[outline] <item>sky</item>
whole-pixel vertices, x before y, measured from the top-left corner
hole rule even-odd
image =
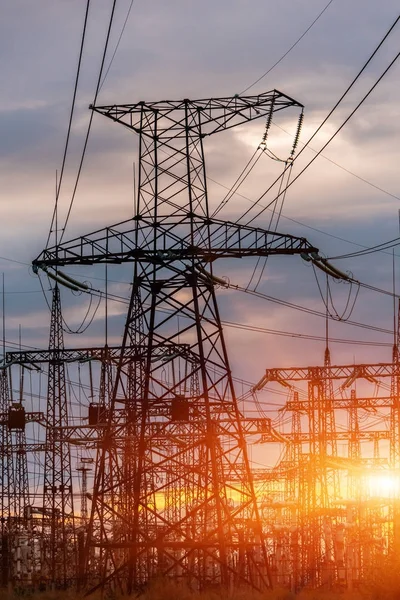
[[[97,105],[153,100],[233,96],[249,87],[248,95],[277,89],[301,102],[306,108],[299,149],[321,123],[398,16],[398,3],[393,0],[334,0],[296,47],[264,78],[252,85],[288,51],[325,7],[327,0],[272,2],[264,0],[205,0],[200,4],[189,1],[134,0],[121,40],[110,65],[131,1],[118,0],[106,63],[107,74],[97,97]],[[86,3],[81,0],[16,0],[3,4],[0,26],[0,76],[0,269],[5,278],[6,336],[9,349],[21,338],[23,344],[47,347],[50,315],[38,279],[28,266],[45,246],[55,199],[56,171],[60,172],[71,104]],[[334,140],[287,192],[278,231],[307,238],[324,256],[335,257],[399,237],[399,155],[400,111],[399,60]],[[95,114],[80,183],[65,235],[66,240],[131,217],[133,198],[133,164],[137,158],[137,139],[126,130]],[[331,342],[332,363],[385,362],[391,359],[393,298],[362,288],[355,299],[356,286],[331,281],[331,298],[338,315],[354,304],[351,320],[385,329],[386,333],[354,327],[345,322],[330,322],[330,337],[380,343],[376,346]],[[256,383],[266,368],[322,363],[325,342],[224,328],[233,372],[237,378]],[[97,81],[111,8],[111,0],[96,0],[90,7],[87,36],[63,184],[60,196],[60,223],[65,216],[71,198]],[[222,320],[298,334],[325,336],[325,320],[231,289],[218,290]],[[265,126],[261,120],[211,139],[205,143],[211,209],[218,205],[260,143]],[[325,307],[312,268],[298,257],[271,257],[257,287],[258,292],[325,313]],[[356,85],[292,168],[295,177],[342,123],[399,51],[400,31],[399,23]],[[399,253],[396,247],[394,260],[392,250],[346,259],[332,259],[332,263],[364,283],[391,291],[393,287],[393,259],[396,284],[400,292]],[[264,157],[218,217],[236,220],[267,188],[281,172],[282,164]],[[284,160],[290,153],[298,114],[277,115],[268,137],[269,149]],[[228,278],[232,285],[248,286],[255,262],[219,261],[215,273]],[[104,338],[104,311],[101,305],[90,328],[79,336],[66,336],[66,345],[101,345]],[[65,321],[74,330],[82,320],[88,307],[88,297],[75,297],[67,290],[62,291]],[[124,305],[110,307],[110,342],[119,343],[122,332]],[[116,268],[110,276],[112,292],[127,295],[129,290],[126,274]],[[68,271],[84,278],[100,276],[95,270],[85,272],[77,267]],[[266,212],[252,224],[268,228],[270,215]],[[319,283],[325,296],[325,277],[318,274]],[[92,279],[92,286],[101,288],[103,282]],[[275,187],[263,201],[273,200]]]

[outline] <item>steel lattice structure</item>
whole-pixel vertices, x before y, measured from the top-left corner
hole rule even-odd
[[[388,564],[396,556],[399,540],[398,470],[396,456],[400,442],[398,430],[394,425],[398,417],[398,348],[394,347],[392,363],[340,365],[331,365],[325,352],[324,366],[267,369],[263,377],[254,389],[258,391],[269,385],[281,385],[289,391],[289,398],[285,404],[285,411],[292,414],[290,432],[280,431],[280,436],[287,439],[287,452],[278,466],[264,473],[264,481],[277,484],[271,494],[264,517],[269,520],[272,544],[280,548],[275,564],[277,581],[289,585],[295,590],[304,585],[331,587],[337,585],[351,589],[362,581],[375,579],[379,565]],[[394,487],[391,495],[379,497],[379,482],[376,490],[369,490],[368,479],[377,475],[392,477]],[[342,421],[347,412],[347,426],[341,431],[335,430],[338,419]],[[346,448],[347,457],[337,456],[336,446],[339,442]],[[381,413],[377,424],[372,420],[380,408]],[[268,431],[264,441],[273,442],[272,434]],[[300,397],[299,387],[294,388],[294,383],[305,386]],[[381,441],[386,449],[384,458],[380,453]],[[365,447],[370,454],[373,448],[373,456],[364,456]],[[357,393],[356,385],[363,391]]]
[[[92,108],[139,134],[139,176],[136,215],[130,220],[45,250],[34,263],[35,269],[64,265],[132,262],[134,271],[132,291],[119,360],[110,395],[108,428],[104,433],[98,455],[87,543],[88,570],[97,572],[91,590],[110,584],[129,592],[157,574],[183,578],[199,589],[214,584],[244,584],[259,588],[271,585],[265,542],[216,297],[212,264],[216,259],[318,252],[304,239],[210,218],[209,213],[203,143],[206,137],[263,116],[269,118],[277,111],[302,105],[277,91],[254,96],[193,101],[161,102]],[[118,403],[123,403],[130,417],[118,426]],[[121,454],[112,440],[126,437]],[[99,548],[97,562],[93,557],[93,547]],[[132,359],[131,346],[139,350]],[[175,350],[162,353],[168,347]]]
[[[55,586],[129,593],[141,588],[154,576],[172,577],[196,590],[214,586],[249,586],[258,590],[275,584],[296,591],[304,586],[352,588],[363,581],[372,581],[398,553],[400,541],[400,507],[397,493],[385,497],[370,490],[368,478],[377,473],[398,479],[400,464],[400,391],[399,330],[395,333],[391,363],[332,365],[328,345],[322,366],[269,369],[254,390],[282,384],[289,393],[274,422],[262,415],[252,419],[238,408],[216,297],[216,286],[225,284],[212,272],[215,260],[318,252],[304,239],[210,217],[203,144],[207,137],[264,116],[269,123],[275,112],[303,106],[277,90],[256,96],[213,99],[152,102],[91,108],[139,135],[139,182],[134,218],[44,250],[33,265],[48,272],[52,280],[75,283],[66,275],[59,276],[61,265],[133,264],[132,287],[121,346],[64,348],[59,285],[54,286],[48,349],[8,352],[0,369],[1,525],[0,586]],[[24,398],[24,369],[43,373],[48,365],[47,412],[42,413],[40,375],[36,411],[25,412],[25,400],[34,401],[34,391]],[[282,460],[273,468],[251,469],[246,443],[280,445]],[[70,450],[79,446],[78,472],[82,473],[81,511],[74,514]],[[40,474],[34,471],[36,489],[29,498],[27,455],[40,452],[44,457]],[[80,415],[70,413],[68,390],[77,385]],[[77,363],[78,382],[72,381],[66,365]],[[79,373],[83,363],[88,365],[86,392]],[[34,436],[33,422],[45,426],[46,436]],[[93,490],[86,477],[92,460],[95,474]],[[17,369],[19,373],[19,391],[10,384]]]
[[[11,449],[12,445],[11,431],[5,426],[0,426],[1,446],[4,451],[2,452],[1,469],[1,493],[0,497],[1,503],[1,544],[0,548],[1,568],[1,586],[7,586],[9,575],[10,550],[9,546],[10,520],[12,512],[12,506],[13,498],[12,491],[14,480],[14,467]],[[10,405],[10,394],[8,376],[8,372],[5,368],[0,371],[0,409],[3,414],[7,415]]]
[[[74,512],[70,450],[64,439],[63,426],[68,425],[68,411],[65,370],[65,363],[59,359],[59,352],[63,350],[64,345],[60,295],[58,284],[53,288],[49,344],[47,414],[44,473],[43,498],[43,574],[52,586],[58,586],[67,587],[68,581],[76,570],[73,562],[76,558],[76,552],[74,548]]]

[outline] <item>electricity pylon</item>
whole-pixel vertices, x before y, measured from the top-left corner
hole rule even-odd
[[[65,369],[65,363],[58,358],[64,347],[60,292],[57,283],[52,292],[51,318],[49,344],[47,412],[43,498],[43,571],[50,585],[66,587],[71,576],[75,572],[74,557],[74,514],[70,450],[69,446],[64,440],[63,426],[68,425],[68,408]]]
[[[110,584],[128,593],[158,574],[183,579],[199,590],[211,585],[250,585],[256,589],[270,586],[267,551],[238,407],[214,288],[222,282],[213,275],[212,266],[216,259],[318,252],[305,239],[211,218],[209,212],[203,143],[206,137],[264,116],[269,120],[273,113],[291,107],[303,108],[299,103],[276,90],[256,96],[180,101],[144,102],[128,105],[91,108],[139,134],[139,179],[135,218],[45,250],[34,262],[35,269],[74,264],[133,263],[133,283],[118,366],[114,375],[106,429],[98,453],[87,544],[87,557],[92,546],[101,547],[95,589]]]
[[[10,526],[13,504],[12,490],[14,481],[14,474],[12,452],[12,437],[6,421],[0,427],[0,447],[2,456],[1,465],[0,502],[0,533],[1,537],[0,544],[0,587],[6,587],[9,581],[10,567]],[[3,415],[7,415],[10,407],[10,392],[8,375],[8,369],[2,368],[0,371],[0,411]]]

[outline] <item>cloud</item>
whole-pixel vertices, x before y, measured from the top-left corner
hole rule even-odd
[[[0,94],[1,255],[29,263],[44,248],[54,204],[55,172],[61,166],[85,7],[77,0],[63,3],[16,1],[3,9],[0,37],[3,85]],[[132,15],[98,99],[98,104],[132,102],[144,99],[209,97],[237,93],[253,82],[289,48],[323,7],[321,2],[252,3],[251,11],[244,0],[213,2],[206,0],[199,11],[190,3],[157,1],[134,5]],[[399,8],[394,0],[383,4],[358,0],[345,6],[335,1],[303,40],[266,78],[249,90],[249,94],[276,87],[306,105],[302,142],[306,141],[332,107],[396,16]],[[306,237],[328,255],[338,255],[358,248],[337,239],[343,238],[368,246],[398,235],[398,200],[384,195],[320,157],[288,191],[278,230]],[[95,115],[82,175],[65,240],[132,216],[133,161],[137,161],[137,136],[99,115]],[[324,153],[328,158],[397,195],[398,191],[398,98],[396,66]],[[99,0],[92,9],[59,209],[59,223],[63,223],[69,205],[90,113],[87,107],[93,98],[110,7],[106,0]],[[234,373],[247,380],[256,380],[267,366],[321,362],[324,343],[225,329]],[[230,187],[256,149],[264,131],[263,121],[205,139],[210,206],[216,208],[227,192],[218,183]],[[324,333],[325,320],[231,291],[218,291],[222,318],[287,331]],[[15,295],[7,310],[8,331],[16,341],[19,323],[23,325],[23,340],[46,347],[49,322],[37,279],[31,279],[27,268],[11,268],[12,263],[3,262],[9,291],[30,291],[35,293]],[[270,257],[259,287],[264,293],[324,311],[313,273],[296,257]],[[217,216],[235,220],[250,204],[258,198],[281,172],[281,164],[263,157],[237,194]],[[392,57],[400,34],[396,32],[363,77],[359,85],[310,146],[318,150],[333,133]],[[339,262],[339,267],[350,268],[358,279],[391,289],[391,256],[386,254]],[[351,318],[390,329],[393,309],[390,299],[362,290]],[[272,126],[269,138],[270,148],[285,159],[290,151],[298,113],[277,115],[276,122],[292,135]],[[219,261],[215,272],[228,276],[232,283],[247,285],[256,261]],[[377,348],[334,346],[336,361],[376,360]],[[103,313],[101,309],[85,337],[67,339],[69,344],[101,344],[104,332]],[[388,340],[388,336],[333,322],[330,332],[337,336]],[[70,324],[78,323],[87,299],[80,304],[64,291],[65,313]],[[117,344],[123,328],[123,306],[115,306],[110,321],[110,339]],[[120,3],[110,45],[114,49],[129,3]],[[341,309],[347,300],[347,286],[332,286],[335,304]],[[315,154],[308,149],[295,164],[293,178]],[[127,282],[131,274],[109,266],[109,277]],[[104,270],[75,268],[83,276],[104,277]],[[265,212],[254,223],[268,228],[271,213]],[[329,237],[285,218],[289,217],[337,237]],[[260,206],[273,200],[277,186],[260,202]],[[115,293],[128,293],[126,287],[116,283]],[[379,360],[385,360],[386,350],[379,350]]]

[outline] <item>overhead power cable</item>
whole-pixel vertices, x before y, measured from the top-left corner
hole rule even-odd
[[[229,289],[237,290],[266,300],[290,308],[326,319],[326,313],[297,304],[292,303],[258,292],[247,289],[233,284],[229,284]],[[336,318],[332,319],[336,321],[371,331],[387,334],[393,336],[393,331],[391,330],[354,321],[346,320],[341,321]],[[354,281],[360,286],[375,292],[393,296],[393,293],[367,284]],[[108,295],[110,301],[127,305],[129,304],[129,298],[109,293]],[[230,321],[222,321],[223,325],[247,328],[246,324],[237,323]],[[103,295],[103,291],[93,288],[86,292],[98,297]],[[264,333],[275,333],[279,336],[279,330],[269,330],[258,327],[256,331]],[[365,345],[386,345],[381,343],[370,342]],[[363,341],[354,340],[354,344],[364,344]],[[158,309],[160,312],[169,313],[168,309]],[[300,334],[292,333],[296,337],[299,335],[306,338],[306,334]],[[291,332],[283,332],[284,335],[291,335]],[[317,336],[309,336],[309,339],[316,339]],[[352,340],[343,341],[343,343],[352,343]],[[46,300],[45,290],[43,288],[43,292]],[[338,344],[341,340],[337,339]],[[395,297],[400,298],[400,296]]]
[[[63,228],[62,227],[59,243],[62,241],[69,219],[72,208],[75,198],[77,189],[79,182],[87,147],[93,119],[94,111],[91,111],[83,149],[76,179],[70,203]],[[113,0],[112,8],[105,44],[95,93],[93,103],[95,106],[100,88],[100,86],[103,70],[108,47],[110,35],[114,17],[116,2],[116,0]]]
[[[240,291],[269,301],[290,308],[326,319],[326,313],[296,304],[267,295],[260,292],[250,290],[234,284],[229,284],[227,288],[234,290]],[[393,331],[391,330],[354,321],[347,320],[345,321],[338,321],[343,323],[376,332],[393,335]],[[365,284],[357,282],[360,286],[382,294],[393,296],[391,292]],[[129,298],[122,297],[114,294],[109,294],[109,299],[113,301],[125,304],[129,304]],[[99,290],[92,289],[88,292],[95,295],[103,293]],[[157,309],[161,312],[169,313],[168,309]],[[400,296],[395,296],[400,299]]]
[[[326,309],[326,316],[338,321],[348,321],[353,313],[361,286],[358,282],[349,278],[348,280],[350,284],[348,295],[344,310],[339,314],[335,307],[331,290],[329,278],[325,272],[326,282],[326,295],[323,293],[317,276],[315,263],[312,264],[312,265],[315,278],[321,299]],[[357,287],[352,302],[350,303],[354,283]],[[333,314],[329,307],[329,302],[333,310]],[[328,338],[328,333],[325,337]]]
[[[81,38],[80,50],[76,75],[73,95],[71,107],[68,127],[61,169],[60,176],[56,190],[56,199],[46,245],[47,248],[48,246],[55,221],[57,212],[59,195],[62,183],[66,160],[69,143],[71,129],[74,111],[77,92],[80,73],[87,26],[88,17],[90,2],[90,0],[87,0],[83,30]]]
[[[41,290],[17,290],[13,291],[5,291],[4,294],[6,295],[25,294],[35,294],[39,293],[40,294],[42,293]]]
[[[261,157],[263,153],[259,145],[255,151],[250,159],[239,175],[234,183],[225,195],[218,206],[214,211],[211,216],[211,218],[215,218],[215,217],[236,193],[237,191],[253,169]],[[257,153],[260,155],[255,159]]]
[[[377,185],[355,173],[347,168],[321,153],[318,155],[320,156],[340,169],[359,180],[371,187],[383,193],[388,196],[400,201],[400,197]],[[272,126],[273,125],[291,137],[293,137],[293,135],[281,126],[274,122],[272,122]],[[307,148],[316,154],[318,151],[308,145]],[[306,145],[299,140],[298,143],[301,145]]]
[[[271,202],[273,202],[290,187],[294,184],[305,171],[309,168],[322,152],[340,132],[353,116],[365,101],[398,59],[400,55],[400,51],[384,71],[378,79],[361,100],[346,119],[324,145],[296,176],[287,186],[285,190],[281,191],[279,195]],[[264,212],[264,208],[253,217],[245,224],[248,225]],[[305,145],[299,153],[299,155],[303,149],[304,151]],[[260,197],[264,197],[265,193]]]
[[[312,22],[300,37],[296,41],[267,71],[246,88],[239,93],[243,94],[246,92],[269,74],[277,65],[281,63],[284,59],[299,43],[306,35],[322,16],[332,3],[334,0],[330,0],[328,3]]]
[[[100,84],[99,91],[101,90],[105,81],[107,77],[117,52],[122,38],[131,12],[134,2],[134,0],[131,0],[130,5],[127,12],[117,43],[113,53],[106,71],[102,80]]]
[[[312,226],[307,224],[303,222],[287,216],[282,212],[281,218],[282,218],[302,227],[306,228],[336,240],[343,242],[362,248],[368,248],[368,247],[353,241],[349,240]],[[231,188],[229,188],[223,184],[214,179],[207,177],[207,179],[220,186],[227,190]],[[240,193],[237,193],[238,196],[254,204],[254,201],[247,196]],[[274,211],[268,206],[259,205],[272,213]],[[390,195],[393,195],[384,190],[377,187],[381,191]],[[354,174],[349,171],[347,171],[351,174],[360,179],[363,179]],[[333,163],[340,168],[344,168],[336,163]],[[383,250],[381,250],[382,253],[387,253]],[[368,180],[364,182],[369,183]],[[398,199],[400,200],[400,196]]]
[[[381,41],[358,73],[322,122],[294,158],[292,162],[295,162],[301,155],[335,111],[352,88],[356,83],[391,33],[400,19],[399,15]],[[288,185],[287,187],[292,186],[298,179],[316,159],[336,136],[352,117],[355,113],[369,96],[397,60],[400,54],[399,52],[388,66],[342,124],[317,153],[313,158]],[[278,177],[258,199],[252,206],[244,212],[237,222],[244,218],[266,195],[275,185],[279,179]],[[275,197],[269,204],[248,221],[246,224],[250,223],[266,210],[276,199]]]
[[[282,197],[282,200],[279,209],[277,213],[277,217],[273,227],[273,223],[276,212],[277,206],[277,202],[275,203],[271,213],[269,223],[267,227],[269,231],[273,231],[273,233],[276,233],[282,213],[282,211],[286,196],[286,192]],[[268,256],[264,257],[263,266],[261,267],[258,279],[254,287],[255,292],[260,283],[266,267],[268,260]],[[251,276],[249,282],[246,287],[250,288],[252,282],[255,276],[258,267],[262,259],[258,257]],[[285,166],[282,174],[282,178],[280,183],[279,192],[282,187],[287,189],[284,178],[285,177],[286,169],[288,163],[285,160]],[[289,169],[287,177],[287,182],[289,182],[292,170],[292,161],[289,165]]]
[[[326,319],[326,313],[287,301],[283,300],[258,292],[247,289],[237,285],[229,284],[229,288],[266,300],[270,302],[274,303],[296,310],[315,316],[321,317]],[[345,323],[349,325],[383,333],[393,335],[393,331],[384,328],[348,320],[342,321],[333,318],[334,321]],[[381,292],[389,294],[390,293],[380,290]],[[377,287],[374,291],[378,291]]]
[[[326,337],[301,333],[265,328],[254,325],[237,323],[232,321],[223,320],[222,323],[225,327],[270,335],[275,335],[281,337],[286,337],[311,340],[314,341],[326,342]],[[392,347],[392,342],[381,342],[367,341],[343,338],[334,338],[330,337],[328,342],[355,345],[375,346]]]
[[[400,244],[400,238],[398,237],[387,242],[361,250],[356,252],[330,257],[326,260],[337,260],[349,258],[356,258],[356,257],[368,255],[372,253],[380,252],[383,250],[387,250],[396,247]]]

